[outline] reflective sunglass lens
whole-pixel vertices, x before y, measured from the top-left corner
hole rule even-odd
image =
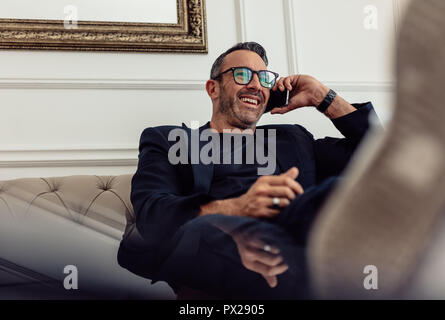
[[[272,72],[264,71],[265,72],[260,72],[260,84],[267,88],[271,88],[274,86],[275,80],[275,76]]]
[[[248,84],[252,80],[253,72],[253,71],[248,68],[235,68],[234,67],[233,72],[234,79],[237,84],[244,85]],[[273,72],[265,70],[263,70],[255,73],[259,74],[258,75],[260,83],[263,87],[271,89],[274,85],[276,80],[276,76]]]
[[[246,84],[250,81],[252,77],[252,73],[249,69],[245,68],[238,68],[233,71],[234,77],[236,82],[240,84]]]

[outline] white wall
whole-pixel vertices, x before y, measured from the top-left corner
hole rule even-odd
[[[145,127],[166,124],[189,124],[193,119],[205,123],[211,117],[211,104],[204,87],[212,63],[221,52],[239,41],[253,40],[262,43],[268,51],[271,69],[283,75],[294,73],[313,74],[351,102],[373,101],[378,113],[384,120],[388,118],[393,104],[393,47],[396,30],[400,27],[400,16],[405,0],[206,0],[209,54],[106,53],[39,51],[0,51],[0,180],[19,177],[82,174],[112,174],[133,173],[135,169],[139,136]],[[265,115],[260,123],[301,123],[318,137],[338,134],[330,122],[315,110],[306,108],[284,115]],[[368,5],[374,5],[378,10],[378,30],[366,30],[363,23],[367,15],[363,10]]]

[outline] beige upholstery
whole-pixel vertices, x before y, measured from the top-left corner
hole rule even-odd
[[[134,222],[134,212],[130,200],[130,191],[131,175],[108,176],[79,175],[75,176],[44,178],[26,178],[7,181],[0,181],[0,214],[9,214],[14,217],[22,218],[28,214],[32,214],[32,209],[36,207],[94,229],[120,240],[125,228],[128,219],[130,227]]]
[[[137,242],[140,237],[135,226],[135,218],[130,199],[131,181],[132,175],[106,176],[77,175],[71,176],[44,178],[25,178],[7,181],[0,180],[0,297],[41,298],[49,296],[59,299],[72,298],[74,293],[64,289],[63,282],[66,275],[63,271],[65,266],[74,265],[79,271],[79,292],[75,296],[84,299],[92,296],[109,299],[127,299],[132,297],[146,299],[175,299],[176,295],[166,283],[160,282],[153,284],[147,279],[136,275],[120,266],[117,260],[119,245],[127,226],[128,239]],[[10,275],[20,275],[19,278],[33,286],[34,292],[21,284],[12,287],[4,285],[18,280]],[[38,279],[51,279],[54,288],[50,288],[50,293],[46,294],[47,284]],[[6,276],[1,270],[7,270]]]

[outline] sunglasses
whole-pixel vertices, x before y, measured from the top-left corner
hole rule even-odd
[[[257,74],[260,84],[264,87],[269,89],[273,88],[277,78],[278,78],[279,74],[268,70],[263,70],[255,71],[247,67],[233,67],[223,72],[222,72],[212,79],[215,80],[224,74],[231,71],[233,72],[233,77],[236,84],[242,85],[246,85],[250,83],[253,77],[253,74]]]

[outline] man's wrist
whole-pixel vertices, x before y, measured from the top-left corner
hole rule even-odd
[[[199,216],[211,214],[216,214],[233,215],[236,211],[237,203],[236,198],[230,198],[232,199],[216,200],[208,203],[200,207],[200,211],[198,215]]]
[[[341,97],[337,95],[332,103],[327,109],[324,113],[328,118],[332,120],[344,116],[357,110],[357,108],[356,108],[350,104]]]
[[[324,85],[321,85],[321,86],[314,90],[313,105],[314,106],[316,107],[320,105],[328,94],[330,90],[329,88]]]
[[[331,89],[330,89],[328,93],[321,103],[316,107],[318,111],[322,112],[320,113],[325,113],[329,107],[333,104],[334,101],[337,96],[337,93]]]
[[[324,84],[320,83],[314,91],[313,100],[313,105],[330,119],[335,119],[355,111],[357,109],[347,102]]]

